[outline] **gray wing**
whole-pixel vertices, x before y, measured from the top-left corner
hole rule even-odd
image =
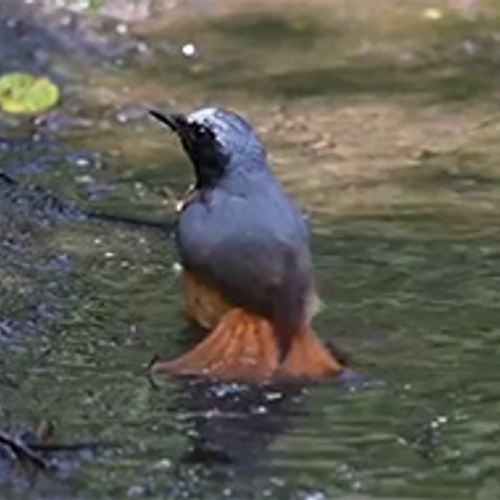
[[[185,266],[215,284],[234,303],[269,316],[279,316],[284,321],[297,322],[296,316],[301,316],[308,293],[312,287],[311,266],[307,228],[299,211],[284,198],[273,200],[268,196],[260,198],[253,196],[251,202],[243,198],[230,198],[226,194],[222,201],[213,198],[209,203],[197,202],[186,208],[180,219],[178,241],[181,258]]]

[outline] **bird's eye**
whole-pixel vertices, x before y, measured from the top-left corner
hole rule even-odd
[[[200,140],[205,139],[213,139],[214,135],[212,131],[207,127],[203,125],[200,125],[195,128],[195,134],[196,138]]]

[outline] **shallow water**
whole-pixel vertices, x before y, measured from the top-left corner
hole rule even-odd
[[[499,355],[500,239],[497,217],[499,148],[496,144],[495,93],[489,86],[498,43],[498,9],[484,1],[480,11],[448,11],[445,3],[438,3],[445,15],[441,26],[421,18],[424,4],[403,9],[398,2],[374,2],[372,10],[340,1],[331,9],[320,6],[307,12],[260,6],[250,16],[223,2],[195,2],[136,25],[129,40],[145,42],[149,50],[117,60],[107,52],[92,51],[91,63],[56,59],[70,77],[60,115],[34,132],[31,124],[6,118],[2,133],[11,139],[2,146],[2,168],[23,182],[33,182],[81,205],[111,212],[171,219],[176,198],[190,181],[190,171],[174,139],[146,120],[139,105],[146,101],[187,110],[209,102],[235,108],[252,118],[269,148],[274,167],[287,188],[311,214],[316,275],[325,306],[315,325],[320,333],[351,355],[353,368],[367,377],[303,387],[248,387],[147,378],[147,365],[155,354],[174,356],[188,345],[174,250],[167,235],[158,230],[81,219],[72,212],[61,218],[52,209],[3,199],[0,220],[0,413],[2,423],[34,428],[42,418],[54,421],[58,443],[102,443],[99,448],[60,462],[59,473],[31,478],[0,473],[0,496],[11,498],[125,498],[418,499],[493,499],[500,495]],[[188,61],[179,48],[192,41],[202,56]],[[465,40],[475,44],[477,55],[460,52]],[[472,70],[482,72],[478,82],[461,77]]]

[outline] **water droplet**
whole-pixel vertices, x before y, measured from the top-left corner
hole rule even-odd
[[[156,471],[165,471],[171,468],[172,464],[171,460],[170,460],[166,458],[160,460],[153,465],[153,470]]]
[[[428,9],[424,9],[423,14],[422,14],[424,18],[431,21],[435,21],[439,20],[443,17],[443,13],[440,9],[436,8],[426,8]]]
[[[264,415],[268,413],[268,409],[264,406],[260,406],[252,408],[252,414],[257,415]]]
[[[129,487],[127,491],[127,496],[130,497],[134,497],[143,496],[146,492],[144,487],[140,485],[134,485],[130,487]]]
[[[182,265],[178,262],[174,262],[172,266],[172,270],[174,274],[179,275],[181,274],[183,269]]]
[[[188,44],[183,45],[181,50],[183,55],[188,58],[195,57],[197,54],[197,50],[195,45],[191,43],[186,43]]]
[[[128,26],[124,23],[119,23],[116,27],[116,32],[122,35],[126,34],[128,31]]]
[[[283,396],[281,392],[268,392],[270,393],[266,393],[265,396],[266,400],[270,402],[282,399]]]

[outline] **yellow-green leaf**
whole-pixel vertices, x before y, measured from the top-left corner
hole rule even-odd
[[[0,78],[0,105],[5,112],[16,114],[27,114],[43,112],[55,105],[59,98],[59,88],[49,79],[45,77],[40,77],[27,73],[16,72],[5,74]]]

